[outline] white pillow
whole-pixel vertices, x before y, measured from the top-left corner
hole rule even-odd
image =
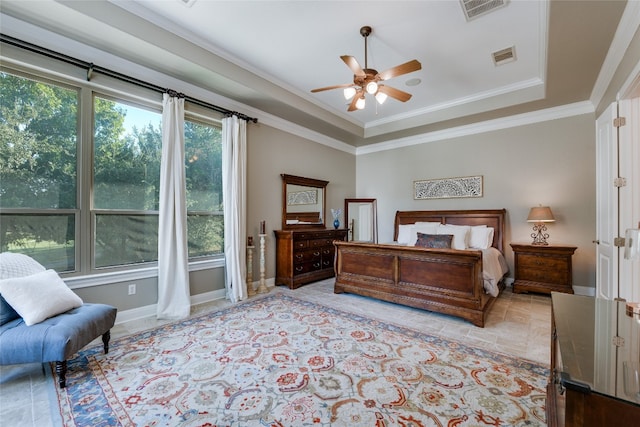
[[[494,230],[492,227],[487,227],[485,224],[480,226],[472,226],[470,231],[469,240],[469,247],[476,249],[486,249],[492,246]]]
[[[450,234],[454,236],[452,242],[451,248],[456,249],[463,250],[468,248],[468,237],[470,232],[471,226],[463,226],[446,224],[442,224],[438,226],[436,234]]]
[[[408,244],[411,238],[411,233],[413,226],[413,224],[402,224],[398,226],[398,231],[397,242],[400,244]]]
[[[18,253],[5,252],[0,254],[0,280],[5,279],[26,276],[45,271],[45,267],[32,258],[26,255]]]
[[[54,270],[46,270],[46,271],[23,277],[0,280],[0,293],[5,299],[23,319],[26,325],[30,326],[51,317],[82,305],[82,299],[71,290],[66,285]]]

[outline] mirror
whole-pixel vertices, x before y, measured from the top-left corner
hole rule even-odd
[[[325,227],[325,223],[324,219],[326,210],[326,187],[329,181],[301,177],[285,174],[281,174],[283,188],[282,229],[318,227]]]
[[[376,199],[345,199],[345,217],[347,222],[348,234],[348,241],[364,242],[377,243],[378,237]]]

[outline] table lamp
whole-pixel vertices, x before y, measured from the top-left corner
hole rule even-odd
[[[534,222],[533,230],[534,232],[530,235],[533,239],[532,245],[548,245],[547,239],[550,235],[546,233],[547,229],[545,223],[554,222],[555,220],[551,210],[548,206],[540,206],[531,208],[526,222]]]

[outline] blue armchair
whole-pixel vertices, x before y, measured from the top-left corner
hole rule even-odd
[[[39,362],[55,362],[59,385],[63,389],[66,385],[67,360],[78,351],[101,335],[105,353],[109,351],[110,329],[114,326],[117,309],[108,305],[83,303],[76,307],[33,324],[18,314],[16,310],[0,294],[0,364],[4,365]],[[0,258],[0,289],[6,289],[3,285],[13,279],[19,278],[26,283],[33,277],[40,277],[45,270],[40,264],[25,255],[6,253],[1,253]],[[5,292],[5,296],[9,299],[9,294]]]

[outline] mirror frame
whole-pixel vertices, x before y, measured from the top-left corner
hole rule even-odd
[[[348,230],[347,235],[347,241],[353,241],[353,231],[349,222],[349,203],[370,203],[372,206],[372,213],[373,239],[370,243],[378,243],[378,236],[377,213],[377,202],[375,198],[350,198],[345,200],[345,210],[344,208],[345,227]],[[368,241],[359,241],[362,242],[370,242]]]
[[[291,175],[285,174],[281,174],[282,180],[282,229],[319,228],[325,228],[326,208],[326,188],[329,182],[322,180]],[[290,184],[317,188],[322,190],[322,210],[320,213],[320,223],[294,224],[287,224],[287,185],[291,185]]]

